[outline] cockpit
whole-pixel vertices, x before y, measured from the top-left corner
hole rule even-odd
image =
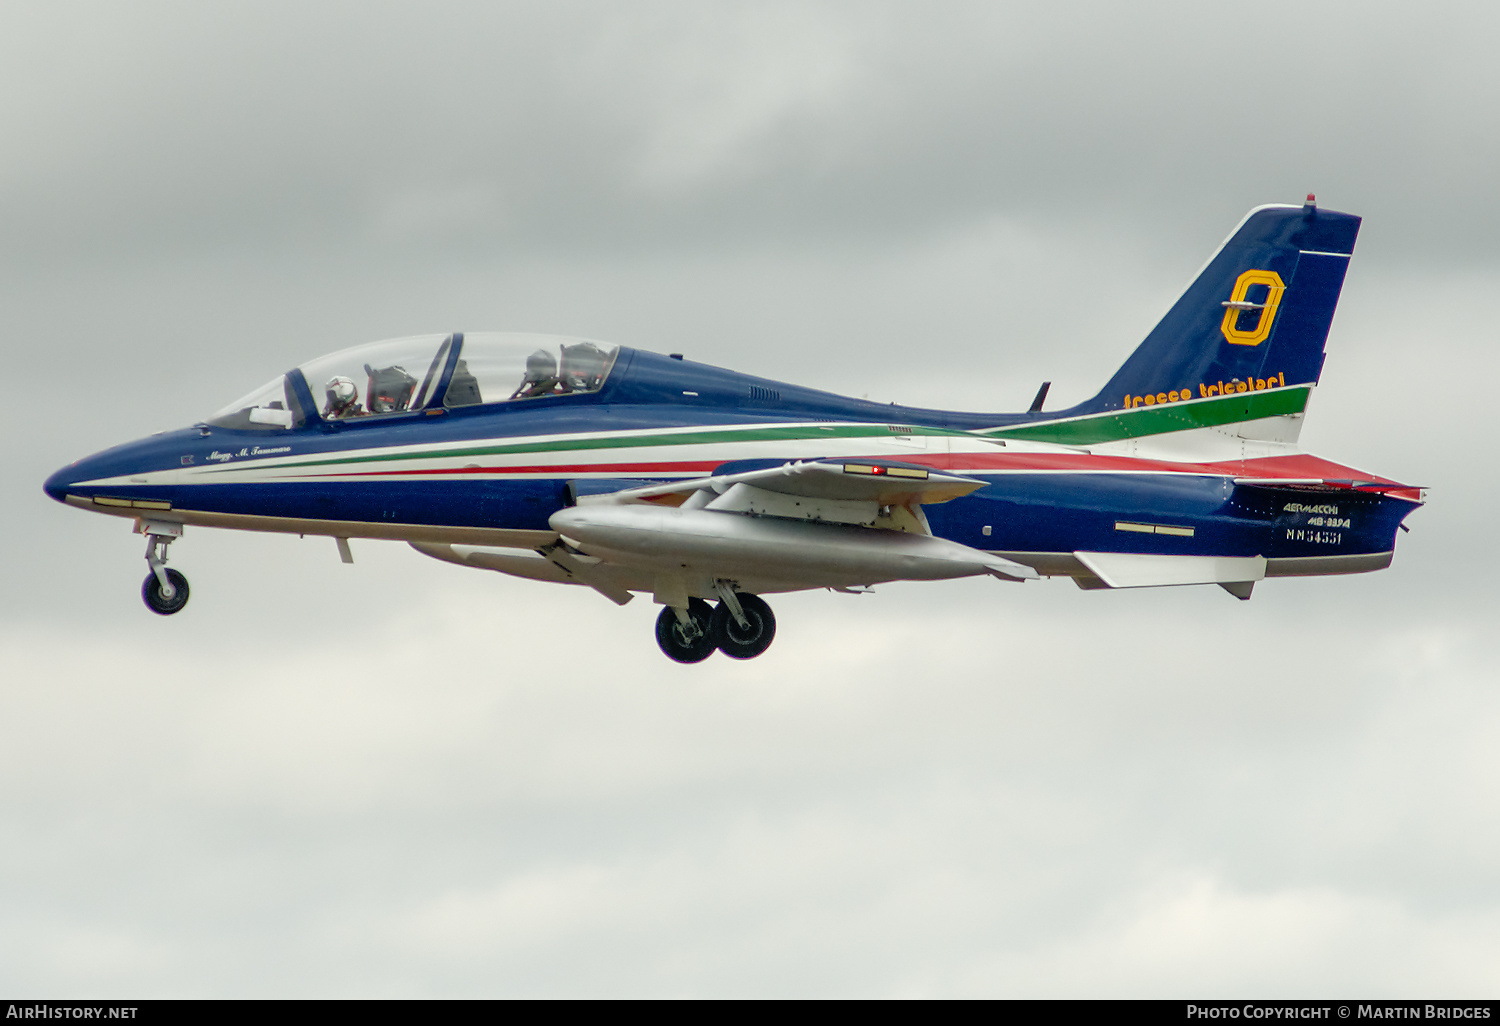
[[[520,333],[478,332],[414,336],[353,347],[309,362],[221,409],[206,421],[210,425],[230,429],[272,431],[289,429],[312,423],[363,422],[394,416],[500,403],[539,401],[599,391],[613,367],[619,349],[586,340]]]

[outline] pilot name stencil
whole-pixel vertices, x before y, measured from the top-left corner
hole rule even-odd
[[[269,447],[251,446],[242,448],[237,453],[227,453],[214,450],[208,454],[207,459],[211,461],[222,462],[240,457],[272,455],[291,452],[292,446]]]

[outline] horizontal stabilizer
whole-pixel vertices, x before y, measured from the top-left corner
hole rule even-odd
[[[1265,557],[1190,556],[1149,554],[1088,552],[1073,553],[1079,561],[1110,588],[1150,587],[1201,584],[1218,584],[1252,582],[1264,579],[1267,565]]]
[[[1352,489],[1382,492],[1410,491],[1417,492],[1425,490],[1422,486],[1410,485],[1387,481],[1375,480],[1319,478],[1260,478],[1236,477],[1233,484],[1264,487],[1346,491]]]

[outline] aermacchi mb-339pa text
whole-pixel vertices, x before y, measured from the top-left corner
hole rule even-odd
[[[696,663],[717,650],[740,660],[763,653],[776,632],[765,594],[806,589],[857,591],[882,582],[988,576],[1009,582],[1064,575],[1085,589],[1214,584],[1243,600],[1263,578],[1358,573],[1388,567],[1398,526],[1425,498],[1419,489],[1306,454],[1296,444],[1361,219],[1317,208],[1311,195],[1303,206],[1261,206],[1245,218],[1172,308],[1096,396],[1069,409],[1044,412],[1045,384],[1025,413],[955,413],[858,400],[650,352],[581,340],[512,333],[453,333],[403,338],[348,349],[292,369],[198,424],[109,449],[57,471],[44,489],[69,506],[131,519],[146,541],[145,604],[160,615],[180,612],[190,594],[185,576],[167,565],[167,549],[189,525],[331,536],[347,562],[350,538],[398,539],[433,558],[532,580],[585,586],[622,605],[640,591],[662,605],[656,640],[671,659]]]

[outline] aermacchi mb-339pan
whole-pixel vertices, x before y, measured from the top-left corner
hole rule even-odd
[[[669,658],[692,663],[719,651],[741,660],[765,651],[776,631],[764,594],[805,589],[856,591],[881,582],[989,575],[1006,582],[1065,575],[1086,589],[1215,584],[1242,600],[1262,578],[1378,571],[1391,563],[1397,527],[1425,498],[1419,489],[1308,455],[1296,444],[1361,219],[1317,208],[1311,195],[1304,206],[1261,206],[1243,220],[1169,312],[1095,397],[1069,409],[1044,413],[1045,384],[1026,413],[957,413],[862,401],[649,352],[572,339],[506,333],[455,333],[405,338],[348,349],[293,369],[196,425],[115,447],[61,469],[44,484],[49,496],[74,507],[132,519],[147,543],[144,602],[158,614],[177,614],[189,599],[186,578],[166,565],[167,548],[189,525],[331,536],[348,562],[350,538],[397,539],[437,559],[539,581],[587,586],[621,605],[642,591],[662,605],[656,639]]]

